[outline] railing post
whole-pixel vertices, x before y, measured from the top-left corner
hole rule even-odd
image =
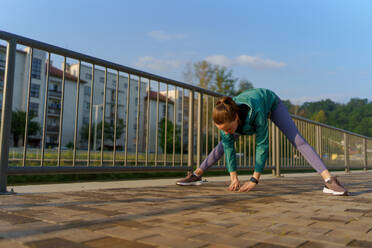
[[[0,194],[7,194],[7,177],[8,163],[9,143],[11,126],[12,106],[13,96],[14,80],[15,68],[16,46],[16,42],[17,41],[13,40],[8,41],[6,57],[5,75],[3,95],[2,112],[1,119],[0,142]]]
[[[316,126],[316,150],[320,157],[322,157],[321,150],[322,150],[321,145],[322,136],[321,135],[321,128],[320,126]]]
[[[367,139],[365,138],[363,138],[363,147],[364,163],[364,171],[367,171],[368,162],[367,151]]]
[[[192,90],[190,90],[189,101],[189,118],[188,123],[189,121],[188,128],[188,164],[189,170],[193,170],[194,162],[193,164],[194,152],[194,148],[193,150],[194,144],[194,91]]]
[[[344,150],[345,172],[350,172],[350,167],[349,150],[349,138],[347,134],[345,132],[344,135]]]
[[[271,129],[271,147],[271,155],[272,171],[272,175],[275,176],[276,174],[276,167],[273,166],[276,166],[276,157],[275,138],[275,126],[272,122]]]
[[[276,150],[275,148],[276,152],[275,151],[276,155],[276,161],[275,159],[276,167],[276,176],[279,177],[280,177],[280,152],[279,148],[280,150],[279,141],[279,129],[278,127],[274,128],[276,129],[275,136],[275,142]]]
[[[198,98],[198,111],[197,130],[197,163],[196,168],[197,166],[198,168],[202,161],[202,126],[203,120],[202,116],[203,106],[203,94],[201,93],[199,93]]]

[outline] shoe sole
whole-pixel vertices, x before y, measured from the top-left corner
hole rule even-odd
[[[340,196],[347,195],[347,191],[342,192],[338,192],[324,187],[323,189],[323,193],[336,195]]]
[[[203,184],[203,183],[202,181],[199,181],[195,182],[188,183],[180,182],[175,183],[180,186],[197,186]]]

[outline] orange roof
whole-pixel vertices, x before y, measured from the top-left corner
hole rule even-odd
[[[62,78],[63,76],[63,71],[57,68],[52,65],[50,65],[50,76],[59,77],[57,78]],[[78,79],[77,77],[69,73],[65,72],[65,78],[73,81],[77,81]],[[84,83],[88,83],[84,80],[80,79],[80,82]]]
[[[157,98],[158,92],[152,91],[150,91],[150,100],[157,100]],[[159,94],[159,101],[164,102],[166,102],[166,96],[160,93]],[[169,102],[173,103],[173,99],[172,101],[168,96],[168,102]],[[145,97],[145,100],[147,100],[148,96],[147,94]]]

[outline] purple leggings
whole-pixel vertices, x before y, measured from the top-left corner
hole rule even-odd
[[[284,133],[287,138],[301,153],[313,168],[319,173],[320,173],[327,169],[317,153],[314,150],[301,135],[291,117],[284,104],[280,100],[277,108],[272,112],[270,118],[280,130]],[[208,156],[202,163],[199,168],[205,171],[214,164],[223,156],[224,152],[222,142],[219,143],[211,152]],[[236,141],[240,135],[235,133],[234,137]]]

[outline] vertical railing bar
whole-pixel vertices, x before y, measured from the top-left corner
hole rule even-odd
[[[188,165],[189,169],[193,170],[194,156],[194,90],[190,90],[189,93],[189,112],[188,123],[189,121],[188,130]]]
[[[239,163],[241,168],[242,164],[242,155],[241,157],[242,153],[241,151],[242,145],[241,144],[242,140],[242,136],[240,136],[238,140],[239,142]]]
[[[182,101],[181,106],[182,104],[181,110],[182,114],[181,112],[181,152],[180,150],[181,156],[181,167],[183,164],[183,151],[184,143],[183,145],[184,131],[184,88],[182,88]]]
[[[9,141],[11,129],[12,104],[13,100],[13,93],[15,72],[16,52],[16,40],[10,40],[7,45],[6,58],[5,73],[3,93],[3,97],[1,117],[0,142],[0,193],[7,194],[7,181],[8,171]]]
[[[199,167],[202,161],[202,135],[203,129],[202,131],[203,117],[203,93],[199,92],[198,97],[198,111],[197,130],[197,167]]]
[[[247,156],[246,149],[247,149],[246,144],[247,140],[247,136],[244,136],[244,167],[247,167],[247,157],[246,154]]]
[[[61,148],[62,144],[63,126],[63,122],[64,104],[65,84],[65,80],[66,68],[67,64],[66,62],[67,60],[65,55],[64,57],[64,62],[62,79],[62,83],[61,102],[61,107],[60,118],[59,129],[59,133],[58,152],[57,164],[58,168],[60,166],[61,158]]]
[[[167,156],[166,158],[167,152],[167,130],[168,114],[168,84],[166,84],[166,100],[165,117],[165,133],[164,137],[165,135],[164,146],[164,166],[166,166],[167,160]]]
[[[32,75],[32,66],[33,52],[33,48],[31,48],[30,51],[29,69],[28,80],[27,100],[26,111],[26,121],[25,126],[24,143],[23,162],[22,166],[25,167],[26,162],[27,150],[28,134],[29,116],[30,95],[31,89],[30,91],[32,79],[31,73]]]
[[[42,143],[41,154],[41,166],[44,166],[44,161],[45,143],[46,125],[47,121],[47,117],[48,105],[47,107],[48,99],[48,92],[49,82],[50,60],[51,56],[50,52],[48,52],[48,56],[47,71],[46,81],[45,92],[44,106],[43,125]]]
[[[146,166],[148,166],[148,162],[149,146],[149,139],[151,130],[150,129],[150,100],[151,86],[150,88],[151,81],[152,80],[148,79],[149,80],[148,84],[147,97],[147,120],[146,137]]]
[[[76,98],[75,114],[75,118],[74,137],[74,141],[73,160],[73,166],[75,166],[76,160],[76,152],[77,144],[78,126],[78,113],[79,109],[80,91],[80,83],[81,65],[81,60],[79,60],[78,69],[77,89]]]
[[[215,127],[217,130],[218,143],[220,143],[221,139],[220,131],[216,128],[218,127]],[[222,159],[218,160],[218,166],[221,166],[221,160]],[[224,164],[225,162],[225,155],[224,153],[223,158]]]
[[[136,132],[136,151],[135,162],[135,166],[138,166],[138,153],[139,135],[139,126],[140,108],[140,98],[141,82],[141,78],[142,77],[138,76],[138,85],[137,102],[137,115]]]
[[[104,86],[103,106],[102,114],[101,137],[101,152],[100,165],[103,166],[104,154],[104,135],[105,121],[106,107],[106,103],[107,85],[107,79],[108,81],[107,70],[108,70],[106,66],[105,68],[105,71]]]
[[[364,171],[367,171],[368,163],[367,147],[367,139],[365,138],[363,138],[363,167]]]
[[[92,68],[92,76],[91,83],[90,100],[90,104],[89,117],[89,121],[88,140],[88,149],[87,162],[87,166],[90,166],[90,162],[91,140],[92,122],[93,107],[94,93],[94,82],[95,76],[94,78],[95,70],[95,66],[93,63]],[[95,126],[97,126],[97,123],[95,123]],[[95,142],[96,142],[95,138],[94,141]]]
[[[211,122],[212,128],[211,126],[212,132],[212,147],[211,147],[212,149],[216,146],[215,141],[215,129],[213,119]],[[216,98],[212,97],[212,110],[214,107],[215,102],[214,104],[215,100],[215,99]],[[207,155],[208,157],[208,154]]]
[[[177,119],[176,119],[177,101],[177,87],[175,87],[174,94],[173,114],[173,146],[172,165],[174,168],[175,164],[175,147],[176,141],[175,143],[176,137],[176,130],[177,122],[176,124]]]
[[[159,103],[160,87],[160,82],[158,81],[157,98],[157,104],[156,121],[156,127],[155,144],[155,166],[157,165],[158,153],[158,143],[159,127]]]
[[[206,135],[206,146],[205,157],[206,159],[208,155],[209,145],[209,127],[210,123],[209,122],[209,98],[210,98],[207,94],[206,97],[206,133],[205,131]]]
[[[130,100],[129,102],[130,94],[130,87],[131,81],[130,83],[131,77],[130,79],[130,74],[128,74],[128,81],[127,90],[126,113],[126,127],[125,144],[125,151],[124,166],[127,166],[128,148],[128,137],[129,137],[128,133],[129,115],[129,108]]]
[[[116,86],[116,90],[115,95],[116,93],[115,100],[115,109],[114,126],[114,139],[113,156],[113,166],[115,166],[116,162],[116,152],[117,134],[117,129],[118,111],[118,102],[119,84],[119,71],[117,70]]]

